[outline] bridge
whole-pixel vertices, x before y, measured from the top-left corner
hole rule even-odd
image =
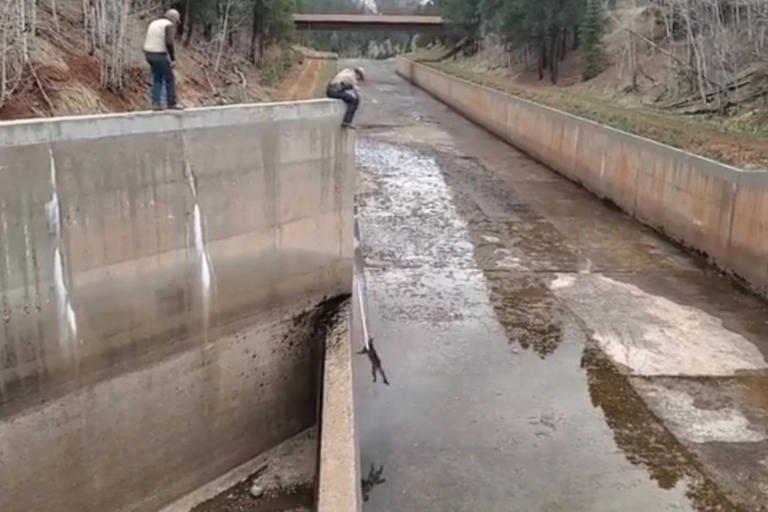
[[[445,20],[440,16],[410,15],[361,15],[339,14],[294,14],[293,17],[296,28],[303,31],[373,30],[383,30],[404,32],[441,32],[446,24]]]

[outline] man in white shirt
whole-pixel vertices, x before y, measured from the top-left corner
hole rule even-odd
[[[329,98],[340,99],[345,102],[347,110],[342,125],[347,128],[356,129],[352,122],[361,100],[358,82],[364,81],[366,77],[365,69],[358,67],[355,68],[346,68],[340,71],[330,82],[327,89],[327,95]]]
[[[180,22],[180,13],[174,9],[170,9],[163,16],[151,22],[148,27],[143,48],[148,63],[151,69],[153,80],[151,91],[152,110],[162,110],[162,94],[165,89],[167,108],[181,109],[177,102],[174,73],[175,58],[174,41],[176,33],[176,27]]]

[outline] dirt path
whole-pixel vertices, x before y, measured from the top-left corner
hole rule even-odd
[[[285,80],[283,88],[276,93],[275,98],[280,101],[294,101],[322,97],[324,86],[335,66],[336,61],[327,59],[307,57],[302,64],[290,77]]]

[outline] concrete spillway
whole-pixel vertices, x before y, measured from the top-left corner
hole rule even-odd
[[[391,386],[374,380],[365,357],[356,358],[357,413],[367,511],[762,511],[768,502],[768,316],[765,303],[614,207],[530,158],[429,96],[427,92],[506,139],[527,141],[522,147],[566,162],[594,161],[581,183],[592,189],[601,173],[606,192],[626,176],[626,191],[654,175],[656,184],[675,179],[657,194],[638,196],[637,210],[650,204],[673,204],[684,192],[696,201],[680,201],[664,218],[682,221],[691,218],[675,212],[706,205],[705,212],[728,204],[705,200],[696,168],[645,164],[654,158],[678,157],[670,147],[632,161],[634,140],[625,133],[612,140],[610,129],[505,96],[407,62],[398,63],[402,75],[421,87],[413,87],[394,74],[395,61],[364,62],[368,77],[357,140],[359,275],[364,276],[368,331]],[[621,166],[615,160],[622,147],[635,167]],[[566,159],[574,137],[583,150]],[[572,166],[561,171],[574,180]]]
[[[339,129],[341,106],[326,101],[210,108],[175,114],[132,114],[7,123],[0,127],[0,508],[6,512],[38,510],[156,510],[316,422],[321,349],[316,339],[320,323],[351,288],[353,252],[354,140]]]

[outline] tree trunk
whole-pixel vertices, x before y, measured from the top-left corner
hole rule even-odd
[[[190,7],[190,0],[186,0],[182,15],[182,21],[180,29],[178,36],[185,46],[188,45],[189,39],[186,35],[189,31],[191,22]]]
[[[523,53],[524,66],[524,70],[526,70],[527,71],[529,66],[528,57],[529,50],[528,47],[526,47]]]
[[[263,5],[261,0],[253,0],[252,24],[251,29],[250,52],[249,50],[251,63],[255,65],[260,62],[262,55],[262,50],[263,14]]]
[[[559,52],[560,52],[559,58],[561,61],[565,59],[566,54],[567,50],[567,32],[564,32],[561,38],[560,44],[560,48]]]
[[[575,51],[579,49],[580,45],[580,29],[577,25],[573,30],[573,40],[572,51]]]
[[[4,22],[0,29],[0,42],[1,40],[0,49],[0,106],[4,103],[6,95],[8,78],[7,71],[7,37],[4,23],[5,12],[0,17],[0,21]]]
[[[250,41],[249,56],[249,60],[254,66],[256,63],[256,45],[257,35],[256,31],[252,27]]]
[[[257,48],[258,48],[257,58],[259,65],[261,65],[265,51],[267,42],[266,37],[260,36],[258,39],[258,44]]]
[[[558,80],[558,72],[559,58],[558,54],[559,50],[559,46],[557,38],[557,35],[552,35],[550,42],[550,69],[551,83],[556,84]]]
[[[214,67],[214,71],[218,72],[225,44],[229,38],[228,39],[229,29],[229,16],[232,0],[227,0],[226,9],[225,7],[221,36],[219,40],[219,45]]]
[[[189,45],[190,43],[194,28],[195,24],[194,17],[190,15],[189,18],[185,35],[185,38],[183,43],[185,47]]]

